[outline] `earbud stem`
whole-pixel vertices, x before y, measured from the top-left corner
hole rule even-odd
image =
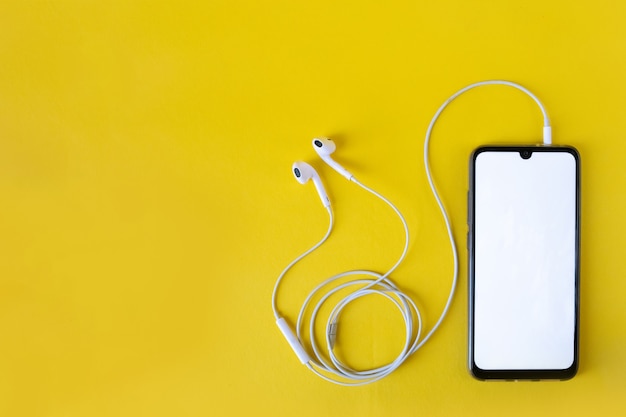
[[[313,182],[315,186],[324,207],[328,207],[330,206],[330,202],[329,198],[321,181],[319,177],[315,176],[316,177],[312,177]]]
[[[326,155],[320,155],[321,158],[332,168],[348,180],[352,180],[353,176],[352,174],[332,159],[330,156]]]

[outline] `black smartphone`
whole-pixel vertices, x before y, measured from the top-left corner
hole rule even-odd
[[[469,304],[469,370],[475,378],[511,380],[570,379],[578,370],[580,229],[580,157],[575,148],[563,146],[485,146],[474,150],[470,162],[470,186],[468,196]]]

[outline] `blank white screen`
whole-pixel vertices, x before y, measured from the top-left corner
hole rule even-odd
[[[575,322],[576,202],[576,159],[568,152],[534,152],[529,160],[522,159],[519,152],[486,151],[477,155],[475,164],[474,237],[474,359],[477,366],[485,370],[566,369],[572,365],[574,358]]]

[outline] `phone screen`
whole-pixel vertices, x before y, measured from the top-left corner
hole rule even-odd
[[[572,147],[481,147],[472,154],[470,172],[469,215],[469,366],[473,375],[481,379],[566,379],[575,375],[578,364],[579,235],[580,210],[579,155]]]

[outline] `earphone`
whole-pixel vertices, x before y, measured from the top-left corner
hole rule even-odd
[[[321,200],[324,207],[328,207],[330,205],[330,201],[327,194],[323,184],[319,176],[313,167],[307,163],[301,161],[297,161],[292,165],[292,169],[294,176],[299,183],[304,184],[310,180],[313,182]]]
[[[312,142],[314,149],[320,158],[332,168],[347,179],[350,180],[353,178],[353,175],[340,165],[332,159],[330,155],[336,150],[336,145],[331,139],[327,138],[314,138]]]
[[[408,250],[409,238],[408,226],[400,211],[385,197],[363,184],[331,157],[336,149],[336,144],[330,138],[315,138],[312,142],[313,148],[323,161],[339,174],[385,202],[396,214],[403,225],[405,241],[403,250],[397,262],[384,274],[366,270],[356,270],[343,272],[325,280],[311,291],[302,305],[295,328],[295,333],[284,318],[279,315],[276,303],[277,291],[284,276],[296,263],[323,244],[331,234],[334,222],[333,212],[321,179],[313,167],[307,163],[299,161],[292,164],[292,171],[298,183],[305,184],[309,179],[313,182],[323,204],[329,214],[329,227],[323,238],[311,248],[295,259],[286,267],[277,279],[272,297],[272,302],[277,325],[301,362],[317,375],[331,382],[342,385],[363,385],[382,378],[392,372],[417,348],[421,333],[421,314],[415,303],[390,280],[389,276],[400,264],[404,259]],[[405,322],[406,336],[404,348],[395,360],[386,365],[365,371],[352,369],[340,360],[333,352],[339,318],[344,308],[353,301],[367,295],[378,295],[386,297],[398,308]],[[346,290],[347,294],[334,305],[326,323],[326,353],[324,353],[313,335],[318,314],[323,305],[327,303],[331,297]],[[313,355],[309,354],[303,343],[305,339],[310,340],[310,345]],[[305,327],[306,311],[311,310],[308,320],[309,326]]]
[[[272,298],[272,306],[277,325],[301,362],[317,375],[326,380],[341,385],[352,386],[368,384],[386,377],[428,341],[446,317],[454,296],[458,280],[458,256],[451,223],[433,180],[429,160],[429,145],[434,125],[445,108],[460,95],[476,87],[488,85],[503,85],[515,88],[530,96],[540,108],[544,118],[543,135],[543,144],[548,147],[552,142],[550,121],[543,105],[537,97],[519,84],[502,80],[489,80],[468,85],[451,96],[441,105],[431,120],[424,141],[424,161],[428,182],[445,222],[453,256],[453,275],[449,295],[438,320],[426,335],[420,339],[422,329],[421,314],[415,303],[392,282],[389,277],[405,258],[408,249],[409,237],[408,227],[401,213],[388,199],[360,182],[330,156],[336,149],[335,143],[327,138],[315,138],[312,142],[313,148],[322,160],[341,175],[382,200],[393,209],[403,225],[405,233],[404,248],[397,262],[383,274],[366,270],[346,271],[328,278],[315,287],[306,298],[300,310],[294,332],[285,319],[279,314],[277,304],[277,291],[284,277],[293,266],[328,240],[333,228],[334,218],[330,202],[319,176],[313,167],[303,162],[295,162],[291,169],[298,182],[304,184],[311,178],[329,215],[329,226],[323,238],[285,267],[275,282]],[[339,317],[346,306],[353,301],[367,295],[379,295],[388,299],[399,309],[405,323],[406,334],[404,346],[399,355],[390,363],[373,369],[359,370],[352,369],[340,360],[333,351]],[[316,319],[321,308],[332,296],[345,291],[349,292],[333,308],[327,320],[325,333],[326,353],[322,352],[314,334]],[[304,329],[305,313],[310,307],[313,303],[308,329]],[[354,275],[366,276],[366,278],[347,279]],[[305,342],[308,338],[311,351],[305,349]]]

